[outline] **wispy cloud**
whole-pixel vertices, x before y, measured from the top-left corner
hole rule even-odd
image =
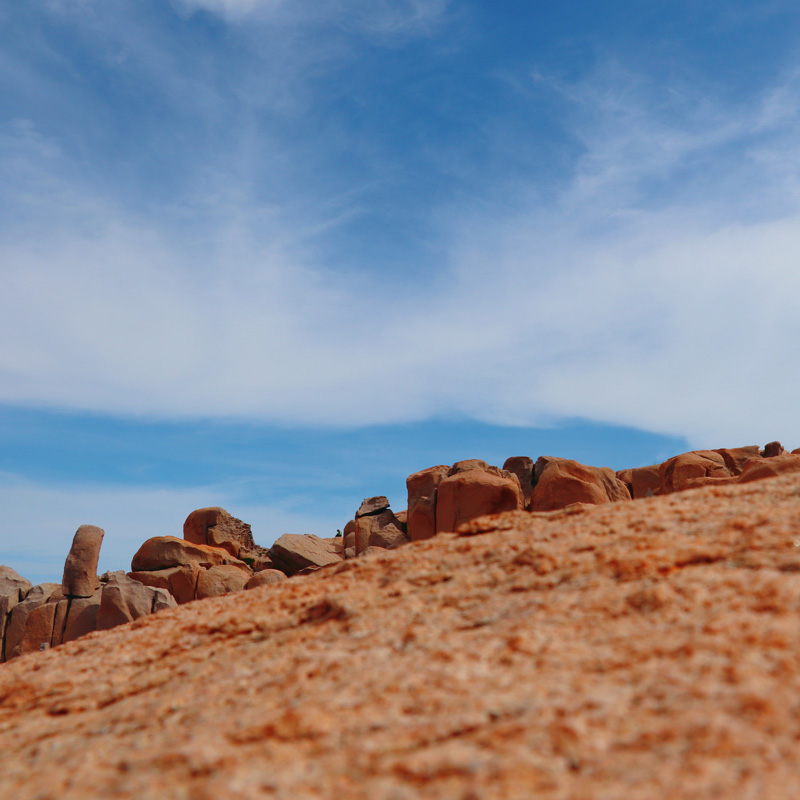
[[[800,328],[800,205],[798,201],[796,71],[737,105],[687,81],[664,87],[611,63],[572,82],[532,81],[528,90],[560,93],[560,121],[573,148],[561,177],[544,191],[531,178],[485,175],[481,201],[460,199],[425,207],[441,267],[412,281],[371,261],[367,242],[357,259],[332,270],[324,252],[340,227],[363,212],[363,183],[307,171],[301,186],[293,169],[358,132],[346,124],[293,150],[277,115],[258,116],[266,95],[242,90],[231,106],[228,147],[212,124],[198,163],[181,162],[189,177],[162,201],[128,203],[91,178],[57,139],[23,118],[7,124],[0,135],[0,171],[6,177],[6,205],[20,220],[5,230],[0,250],[4,289],[0,302],[0,400],[158,417],[241,416],[282,423],[354,426],[456,413],[499,423],[532,424],[580,416],[688,436],[698,445],[761,442],[778,435],[800,439],[796,407],[800,378],[792,367]],[[341,6],[364,29],[394,31],[444,12],[445,4],[385,3],[373,7],[354,3]],[[211,120],[233,96],[220,71],[207,81],[161,54],[160,69],[177,97],[196,80],[209,89],[197,119]],[[209,3],[205,6],[235,16],[289,13],[282,4]],[[319,101],[311,58],[293,73],[309,104]],[[282,107],[288,116],[303,113],[293,101]],[[507,196],[493,204],[500,185]]]

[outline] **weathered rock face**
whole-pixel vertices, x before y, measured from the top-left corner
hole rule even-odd
[[[533,470],[534,462],[529,456],[515,456],[507,459],[503,466],[503,470],[515,474],[519,480],[523,496],[525,506],[529,505],[533,487]]]
[[[247,582],[244,587],[245,590],[255,589],[261,586],[269,585],[282,582],[287,580],[287,576],[281,571],[273,569],[265,569],[254,574]]]
[[[149,571],[133,571],[128,574],[130,578],[150,587],[163,589],[171,594],[179,605],[196,599],[197,585],[202,568],[195,565],[184,565],[175,567]]]
[[[734,448],[724,448],[713,451],[722,456],[726,467],[732,476],[739,476],[748,462],[753,459],[759,459],[761,456],[758,446],[749,446]]]
[[[245,571],[249,571],[248,565],[230,554],[230,550],[193,543],[176,537],[152,537],[144,542],[132,559],[132,572],[158,570],[181,566],[204,568],[223,564],[236,566]]]
[[[210,507],[193,511],[187,518],[184,524],[184,539],[195,544],[225,549],[233,556],[244,561],[255,569],[271,567],[267,550],[257,545],[254,541],[250,525],[236,518],[220,507]]]
[[[146,586],[129,577],[123,571],[111,574],[102,590],[101,599],[97,615],[97,630],[107,630],[151,614],[156,610],[177,606],[174,600],[165,590]]]
[[[202,599],[210,597],[215,597],[243,590],[251,575],[234,566],[226,565],[217,565],[205,570],[201,570],[198,579],[195,599]]]
[[[270,550],[270,556],[274,563],[286,574],[290,576],[307,567],[314,566],[318,567],[342,561],[344,556],[342,545],[308,534],[301,535],[293,534],[285,534],[278,538]]]
[[[630,494],[633,499],[639,499],[655,495],[660,493],[661,480],[659,470],[660,464],[643,467],[623,470],[616,473],[616,477],[627,486]]]
[[[715,451],[694,451],[676,456],[663,463],[660,467],[661,485],[661,493],[666,494],[711,484],[723,484],[733,482],[735,477],[728,468],[722,455]]]
[[[463,523],[483,515],[524,508],[523,496],[516,476],[502,477],[483,469],[456,470],[439,484],[437,493],[436,514],[436,532],[454,531]]]
[[[369,546],[390,547],[397,547],[410,541],[404,532],[400,522],[388,508],[378,513],[367,516],[358,517],[355,522],[354,539],[355,555],[359,554]]]
[[[57,599],[62,599],[61,585],[53,583],[45,583],[32,587],[25,598],[14,607],[7,622],[4,644],[4,659],[9,661],[21,655],[21,649],[23,641],[26,637],[26,631],[28,619],[34,610],[46,604],[57,592]],[[40,620],[37,624],[37,631],[41,626]],[[52,635],[48,635],[47,640],[48,644]]]
[[[363,500],[356,514],[356,520],[361,517],[380,513],[388,509],[391,505],[385,496],[374,496],[376,497],[367,498]]]
[[[75,534],[71,548],[66,560],[64,570],[62,582],[62,589],[65,597],[91,597],[100,586],[97,569],[101,547],[104,535],[103,529],[90,525],[81,525]]]
[[[97,617],[101,600],[101,590],[99,590],[90,598],[75,598],[70,601],[68,613],[62,638],[62,643],[70,642],[97,629]]]
[[[631,499],[628,488],[611,469],[588,466],[573,460],[548,457],[540,457],[535,464],[534,473],[535,486],[531,496],[531,511],[550,511],[560,509],[575,503],[583,503],[596,505],[627,500]]]
[[[393,551],[379,550],[298,580],[184,607],[47,652],[0,668],[0,796],[14,800],[267,797],[330,800],[467,800],[561,800],[568,798],[785,800],[800,796],[800,642],[797,636],[800,552],[792,543],[800,514],[800,473],[771,479],[663,496],[642,502],[604,504],[539,515],[520,512],[471,522],[462,537],[446,534]]]
[[[748,462],[738,480],[743,483],[788,473],[800,471],[800,455],[785,453]]]
[[[764,449],[761,455],[765,458],[771,458],[782,455],[786,452],[779,441],[774,441],[765,445]]]
[[[450,468],[444,465],[438,465],[413,474],[408,477],[406,482],[408,493],[407,524],[407,534],[412,542],[433,537],[436,533],[436,507],[437,489],[442,480],[448,476]]]
[[[9,615],[14,608],[25,598],[32,587],[31,583],[16,572],[11,567],[0,565],[0,662],[3,661],[5,631]]]

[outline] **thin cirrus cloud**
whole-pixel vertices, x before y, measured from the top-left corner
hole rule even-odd
[[[284,147],[276,155],[243,146],[235,160],[209,156],[203,164],[184,164],[183,192],[147,206],[107,191],[57,140],[26,118],[6,122],[0,133],[0,165],[18,223],[0,242],[4,289],[0,304],[0,398],[3,402],[172,418],[237,416],[281,424],[354,426],[458,415],[501,424],[535,425],[575,416],[687,436],[696,446],[800,436],[794,403],[800,384],[793,362],[800,328],[800,210],[797,192],[797,74],[791,71],[738,106],[686,81],[664,88],[610,60],[585,77],[568,81],[529,71],[514,81],[532,102],[552,102],[570,145],[566,168],[544,188],[526,175],[512,180],[488,170],[467,197],[455,192],[438,201],[422,198],[438,267],[411,282],[404,272],[383,270],[371,260],[369,240],[357,260],[333,270],[323,252],[346,238],[350,221],[361,218],[368,193],[361,184],[310,179],[302,188],[279,179],[272,194],[259,190],[251,176],[286,170],[285,158],[303,160],[266,121],[255,138]],[[369,16],[366,4],[320,4],[320,16],[342,7],[365,29],[390,31],[442,18],[445,3],[386,3]],[[297,13],[282,3],[191,2],[236,21]],[[177,96],[201,74],[163,58],[164,82]],[[305,62],[291,77],[307,92],[303,110],[320,100]],[[231,100],[219,85],[202,100],[209,118]],[[136,57],[142,37],[127,41],[129,70],[148,59]],[[234,107],[245,121],[258,103],[250,95]],[[247,123],[230,134],[247,145]]]

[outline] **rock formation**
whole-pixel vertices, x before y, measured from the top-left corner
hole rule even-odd
[[[0,666],[0,797],[18,800],[154,797],[397,800],[404,798],[514,800],[572,798],[792,798],[800,796],[800,640],[797,635],[800,600],[800,472],[742,483],[714,485],[634,501],[579,505],[544,513],[517,511],[475,519],[453,533],[335,563],[315,574],[173,609]]]

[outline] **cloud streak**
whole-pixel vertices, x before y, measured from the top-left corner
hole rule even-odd
[[[368,243],[358,260],[331,268],[324,249],[365,212],[366,184],[339,179],[293,187],[286,158],[296,165],[308,151],[289,148],[274,117],[257,117],[262,100],[244,93],[230,135],[242,146],[193,169],[183,188],[165,203],[127,206],[86,176],[58,140],[23,118],[6,124],[0,135],[0,166],[19,225],[4,232],[0,254],[5,289],[0,304],[0,401],[169,418],[238,416],[282,424],[359,426],[457,414],[502,424],[542,424],[572,416],[687,436],[697,445],[719,445],[800,436],[795,406],[800,380],[792,366],[800,328],[800,205],[798,201],[796,71],[762,90],[757,100],[738,106],[686,85],[673,84],[666,100],[660,87],[611,63],[578,81],[531,80],[525,91],[556,93],[574,154],[559,181],[544,188],[526,176],[510,182],[486,174],[484,201],[449,199],[428,207],[432,250],[439,254],[440,268],[411,280],[371,261]],[[405,31],[445,14],[444,3],[383,3],[373,14],[354,2],[344,10],[365,31]],[[289,13],[283,3],[208,3],[198,4],[235,20],[278,18]],[[224,87],[207,95],[202,116],[214,115],[230,98]],[[306,67],[295,74],[311,103],[321,100]],[[174,78],[182,69],[164,60],[162,68]],[[322,3],[320,14],[345,7]],[[506,202],[493,203],[502,185]]]

